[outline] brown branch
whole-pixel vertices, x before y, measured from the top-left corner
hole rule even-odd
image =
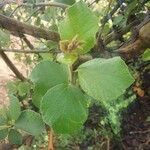
[[[0,14],[0,28],[6,29],[6,30],[10,31],[13,35],[18,36],[19,36],[21,32],[21,34],[25,34],[30,35],[37,38],[42,38],[48,40],[54,41],[55,42],[59,42],[60,38],[59,34],[56,32],[54,32],[44,29],[34,26],[23,23],[11,18],[5,16]]]
[[[21,36],[20,34],[20,38],[22,38],[28,47],[32,50],[34,49],[34,46],[32,44],[23,33]]]
[[[48,150],[54,150],[53,143],[53,134],[52,129],[49,129],[48,134]]]
[[[131,37],[131,41],[130,41],[126,43],[122,46],[115,52],[119,53],[122,56],[128,58],[136,57],[137,56],[141,54],[146,50],[144,49],[150,48],[150,42],[149,44],[150,38],[150,19],[148,20],[146,20],[139,25],[138,28],[139,31],[136,32],[138,32],[137,36],[132,39]]]
[[[110,32],[112,33],[108,34],[104,40],[104,45],[106,45],[110,43],[114,40],[117,40],[118,38],[118,37],[115,32]],[[124,28],[119,31],[118,32],[118,33],[120,36],[125,34],[130,31],[131,27],[132,27],[138,22],[135,21],[133,22],[132,23],[128,25]]]
[[[22,81],[26,80],[25,79],[25,78],[14,65],[8,57],[3,51],[2,52],[0,48],[0,54],[2,58],[8,66],[16,76],[16,77]]]

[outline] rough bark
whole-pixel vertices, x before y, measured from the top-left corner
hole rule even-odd
[[[44,29],[34,26],[23,23],[11,18],[5,16],[0,14],[0,28],[6,29],[6,30],[10,31],[13,35],[18,36],[20,36],[20,34],[25,34],[30,35],[37,38],[42,38],[48,40],[54,41],[55,42],[59,42],[60,38],[59,34],[56,32],[54,32]]]

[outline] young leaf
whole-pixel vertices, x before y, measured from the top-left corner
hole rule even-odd
[[[2,129],[4,130],[0,130],[0,141],[5,139],[7,137],[8,133],[8,129]]]
[[[16,83],[18,82],[11,81],[7,83],[7,85],[8,93],[12,94],[16,94],[17,92],[17,84]]]
[[[18,94],[21,96],[23,96],[27,94],[28,92],[29,94],[30,88],[31,88],[29,83],[27,82],[20,82],[17,88],[18,90]]]
[[[61,84],[54,87],[47,91],[47,93],[45,94],[41,103],[41,111],[43,118],[43,119],[47,124],[53,128],[56,133],[60,133],[65,134],[72,133],[81,128],[83,124],[87,118],[87,106],[86,99],[83,93],[76,87],[71,85],[67,85]]]
[[[114,100],[124,93],[127,88],[134,82],[134,80],[129,71],[126,65],[123,60],[119,57],[113,57],[115,58],[107,59],[95,59],[87,62],[79,66],[78,70],[79,82],[79,83],[84,91],[89,95],[94,98],[102,102],[103,104],[106,101]]]
[[[44,129],[44,127],[45,127],[42,119],[40,115],[40,114],[37,113],[33,111],[29,110],[26,110],[22,112],[15,124],[15,127],[19,129],[21,129],[27,132],[32,135],[36,136],[40,134],[41,134]]]
[[[21,145],[22,143],[22,135],[16,130],[12,129],[9,131],[8,138],[9,142],[12,144]]]
[[[19,101],[15,96],[11,95],[9,95],[9,102],[10,102],[9,106],[7,110],[7,113],[9,120],[17,120],[18,118],[21,113],[21,109]]]
[[[77,50],[78,53],[83,53],[81,54],[88,52],[93,46],[95,42],[95,35],[98,30],[98,18],[95,16],[84,2],[80,1],[81,2],[76,3],[72,6],[67,9],[66,12],[66,18],[60,23],[58,27],[62,42],[63,41],[70,41],[75,37],[77,36],[78,38],[77,39],[79,43],[82,41],[83,41],[83,46],[82,44],[80,49],[79,47]]]
[[[40,106],[40,102],[42,98],[47,91],[49,89],[54,86],[58,84],[64,83],[68,83],[68,70],[66,66],[61,64],[59,64],[55,62],[48,61],[44,61],[40,63],[32,70],[31,76],[30,74],[30,79],[32,80],[35,85],[34,93],[33,97],[33,101],[34,105],[38,107]]]
[[[57,61],[64,64],[69,65],[71,65],[75,63],[78,58],[78,56],[75,52],[75,54],[71,53],[73,54],[69,54],[59,53],[57,56]]]

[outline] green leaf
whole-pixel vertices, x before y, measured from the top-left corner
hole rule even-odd
[[[145,49],[147,50],[143,53],[142,58],[143,61],[149,61],[150,59],[150,49]]]
[[[86,121],[87,117],[87,105],[86,98],[84,95],[81,91],[81,90],[76,87],[72,85],[67,85],[61,84],[54,87],[47,91],[47,93],[45,94],[41,103],[41,114],[42,112],[43,119],[47,124],[53,128],[56,133],[61,133],[63,134],[72,133],[81,128],[84,122]]]
[[[10,41],[10,34],[7,32],[0,29],[0,47],[2,47],[8,45]]]
[[[69,5],[72,5],[77,1],[73,0],[55,0],[53,1],[57,2]]]
[[[17,92],[17,84],[16,83],[18,82],[11,81],[7,83],[7,88],[9,93],[12,94],[16,94]]]
[[[8,133],[8,129],[2,129],[4,130],[0,130],[0,141],[5,139],[7,137]]]
[[[77,50],[77,51],[82,54],[87,52],[94,46],[95,40],[95,35],[98,30],[98,18],[95,16],[84,2],[80,1],[81,2],[76,3],[72,6],[67,9],[66,12],[66,18],[60,23],[58,27],[62,42],[64,40],[72,41],[71,40],[76,36],[78,36],[78,40],[84,42],[82,46],[83,47]]]
[[[87,62],[79,66],[78,70],[79,82],[79,83],[84,91],[89,95],[94,98],[100,101],[101,101],[104,105],[105,101],[109,101],[114,100],[124,93],[127,88],[134,82],[134,80],[129,71],[126,65],[123,60],[119,57],[113,57],[115,58],[107,59],[95,59]]]
[[[7,120],[6,109],[4,108],[0,108],[0,129],[1,131],[1,126],[6,125],[7,124]],[[3,127],[2,126],[2,128],[3,128]]]
[[[18,94],[21,96],[23,96],[27,94],[28,92],[29,94],[30,88],[31,88],[29,83],[27,82],[20,82],[17,88],[18,90]]]
[[[72,65],[73,64],[77,61],[78,57],[79,56],[75,53],[76,54],[72,53],[71,54],[69,53],[65,54],[63,53],[59,53],[57,56],[57,61],[64,64],[68,65]]]
[[[40,134],[41,134],[44,129],[44,127],[45,127],[42,119],[40,115],[40,114],[37,113],[33,111],[29,110],[26,110],[22,112],[15,124],[15,127],[19,129],[21,129],[27,132],[32,135],[36,136]]]
[[[14,120],[14,121],[18,119],[18,118],[21,113],[21,109],[19,101],[15,96],[11,95],[9,95],[9,102],[10,102],[9,106],[7,110],[7,113],[9,120]]]
[[[16,130],[12,129],[9,131],[8,138],[9,142],[12,144],[21,145],[22,143],[22,135]]]
[[[54,86],[58,84],[64,83],[68,83],[68,70],[66,66],[61,64],[59,64],[55,62],[48,61],[44,61],[40,63],[32,70],[31,76],[30,74],[30,79],[32,80],[35,85],[34,93],[33,97],[33,101],[34,105],[38,107],[40,106],[40,102],[42,98],[47,91],[49,89]]]

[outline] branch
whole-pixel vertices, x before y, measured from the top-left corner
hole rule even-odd
[[[5,29],[11,32],[11,34],[16,35],[14,36],[18,36],[21,34],[19,33],[24,34],[30,35],[37,38],[42,38],[48,40],[54,41],[55,42],[59,42],[60,38],[59,34],[56,32],[54,32],[44,29],[34,26],[23,23],[5,16],[0,14],[0,28],[1,28]]]
[[[22,81],[26,80],[25,79],[25,78],[14,65],[8,57],[3,51],[2,52],[0,48],[0,54],[2,58],[8,66],[16,76],[18,78]]]
[[[121,55],[126,56],[124,57],[130,58],[135,57],[141,54],[146,50],[144,49],[150,48],[150,42],[149,44],[150,38],[150,18],[146,18],[146,20],[142,22],[142,23],[138,25],[137,29],[138,29],[137,31],[138,33],[135,37],[131,38],[131,40],[125,43],[117,50],[115,51]]]
[[[27,50],[15,49],[7,49],[1,48],[0,51],[1,53],[1,51],[6,52],[11,52],[15,53],[13,52],[22,53],[33,53],[37,54],[42,53],[48,53],[52,50],[34,50],[34,48],[31,52],[31,50]]]
[[[53,134],[52,129],[49,129],[48,134],[48,150],[54,150],[53,141]]]
[[[110,43],[114,40],[117,40],[118,38],[118,37],[114,31],[112,32],[106,36],[106,38],[104,40],[104,45],[106,45]],[[130,31],[131,27],[132,27],[137,24],[137,21],[134,21],[128,25],[124,28],[118,31],[119,36],[120,35],[123,35]]]
[[[33,8],[38,7],[44,7],[49,6],[58,7],[64,9],[66,9],[69,5],[64,4],[56,2],[49,2],[45,3],[31,4],[23,3],[22,6],[29,7],[35,7]]]
[[[22,38],[28,47],[32,50],[34,49],[34,47],[30,41],[28,40],[24,34],[23,34],[19,36],[21,37],[19,38]]]

